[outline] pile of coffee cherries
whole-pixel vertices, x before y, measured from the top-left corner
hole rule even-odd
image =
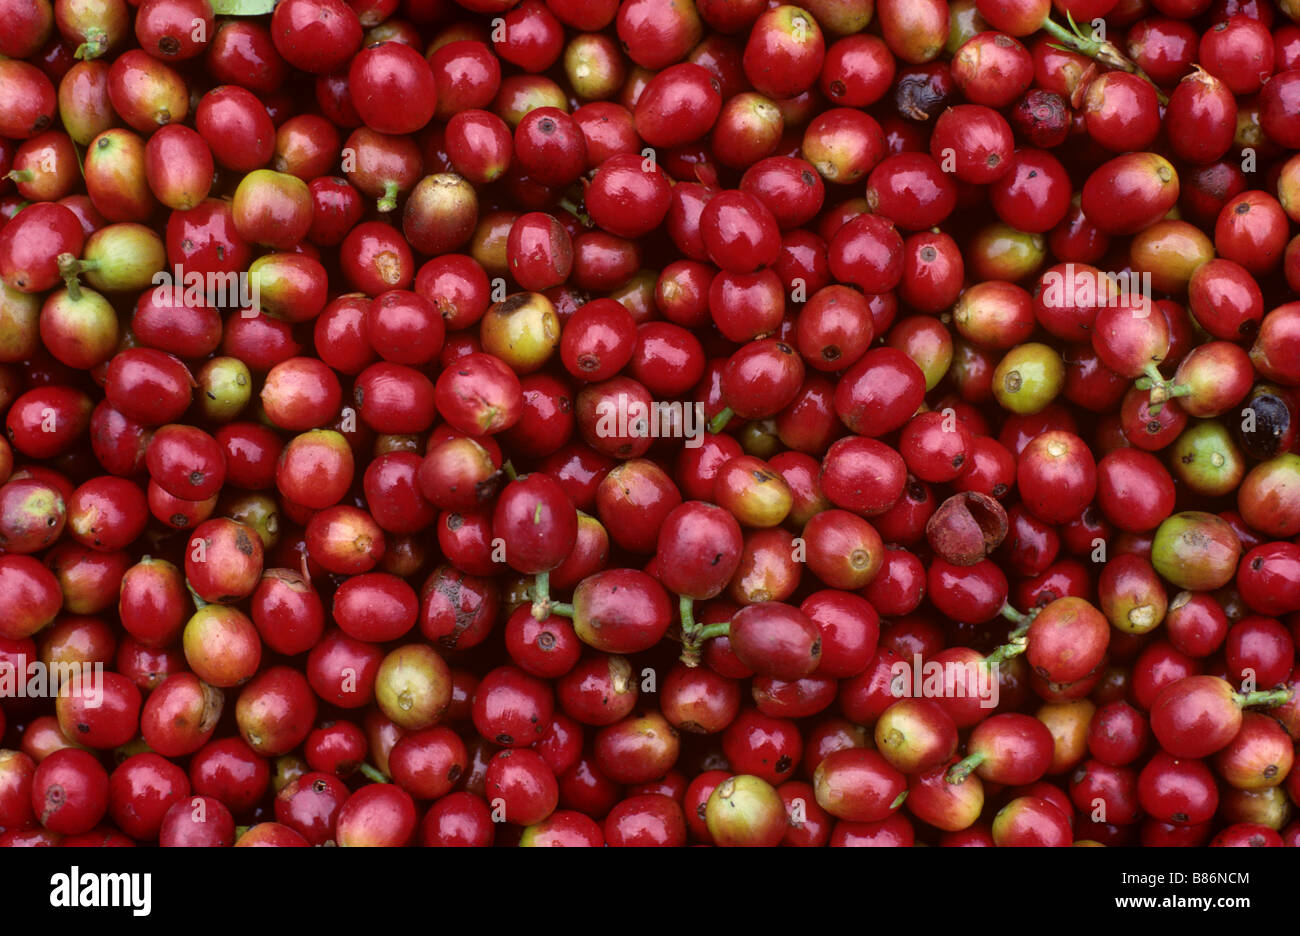
[[[0,793],[0,845],[339,846],[839,846],[1297,846],[1300,592],[1300,199],[1300,2],[1288,0],[597,0],[0,0]]]

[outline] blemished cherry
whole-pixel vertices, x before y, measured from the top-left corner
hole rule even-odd
[[[40,762],[32,776],[30,789],[31,807],[37,821],[51,832],[69,835],[87,832],[97,824],[106,812],[109,802],[109,778],[107,772],[91,754],[76,748],[67,748],[53,753]]]

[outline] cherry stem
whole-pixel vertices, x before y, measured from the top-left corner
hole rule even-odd
[[[700,629],[695,620],[693,612],[693,603],[694,599],[691,596],[679,596],[679,614],[682,631],[684,635],[693,635]]]
[[[190,594],[197,610],[200,610],[208,605],[209,603],[198,595],[187,579],[186,582],[186,587]]]
[[[1137,379],[1135,386],[1140,390],[1146,390],[1150,392],[1148,410],[1153,415],[1158,415],[1166,401],[1175,396],[1187,395],[1191,392],[1189,388],[1176,393],[1177,386],[1162,376],[1154,363],[1148,363],[1144,369],[1145,377]]]
[[[1106,40],[1100,40],[1083,32],[1070,14],[1066,13],[1068,28],[1057,23],[1049,17],[1045,17],[1041,28],[1064,45],[1066,51],[1074,51],[1093,59],[1105,66],[1127,72],[1143,79],[1152,85],[1161,104],[1168,104],[1168,98],[1155,82],[1135,63],[1121,52],[1117,46]]]
[[[998,613],[1003,617],[1019,625],[1029,623],[1033,618],[1033,614],[1025,614],[1020,612],[1008,603],[1004,603]]]
[[[725,407],[708,422],[708,429],[711,434],[719,434],[727,425],[735,413],[730,407]]]
[[[707,625],[699,629],[698,634],[701,643],[710,639],[729,636],[730,622],[723,622]]]
[[[1295,690],[1291,687],[1272,690],[1261,690],[1245,694],[1237,694],[1236,698],[1239,706],[1243,708],[1253,706],[1273,707],[1286,704],[1293,698]]]
[[[693,611],[693,597],[679,595],[679,614],[681,625],[683,649],[680,659],[684,665],[693,668],[699,666],[701,650],[704,642],[710,639],[729,635],[730,622],[724,622],[704,625],[696,621]]]
[[[23,183],[32,181],[35,177],[34,171],[30,169],[15,169],[6,174],[5,178],[13,181],[17,183]]]
[[[1018,625],[1008,634],[1007,641],[985,657],[984,663],[998,664],[1019,656],[1027,650],[1029,628],[1038,612],[1038,608],[1026,613],[1022,613],[1005,603],[999,613]]]
[[[959,784],[965,781],[969,774],[986,759],[986,754],[976,751],[968,755],[949,769],[945,776],[947,782],[953,784]]]
[[[554,601],[550,598],[549,581],[549,572],[540,572],[534,578],[534,584],[531,591],[533,597],[532,612],[533,617],[539,621],[546,620],[551,614],[572,618],[575,613],[573,605]]]
[[[533,599],[532,614],[535,619],[541,621],[550,616],[552,607],[549,590],[549,571],[536,574],[531,591]]]
[[[502,469],[506,475],[511,480],[516,480],[518,476],[517,472],[512,463],[508,460],[503,463]]]
[[[86,41],[79,45],[74,53],[74,58],[87,61],[98,57],[107,51],[108,43],[108,36],[103,30],[96,28],[86,30]]]
[[[384,183],[384,193],[378,201],[378,210],[382,213],[392,212],[396,208],[397,202],[397,197],[400,192],[400,187],[398,182],[390,180]]]
[[[589,215],[577,204],[572,200],[566,196],[560,200],[559,206],[571,214],[584,226],[589,228],[594,225]]]
[[[391,783],[390,779],[376,768],[366,762],[362,762],[357,770],[364,776],[373,782],[378,783]]]
[[[1000,646],[984,658],[985,664],[996,665],[1022,655],[1027,649],[1027,633],[1020,633],[1018,628],[1017,631],[1013,631],[1006,643]]]
[[[78,279],[79,273],[86,269],[94,269],[89,264],[97,265],[97,261],[80,261],[73,254],[64,252],[57,257],[57,266],[60,277],[64,279],[69,296],[74,301],[79,301],[81,297],[80,285]]]
[[[701,640],[698,633],[702,630],[701,625],[696,622],[693,611],[694,598],[682,594],[679,598],[679,614],[683,648],[680,659],[683,664],[690,668],[696,668],[700,662]]]

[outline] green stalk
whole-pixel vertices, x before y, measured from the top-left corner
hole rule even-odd
[[[97,267],[97,261],[88,261],[78,260],[72,253],[63,253],[58,256],[57,261],[59,275],[63,279],[70,298],[74,301],[79,301],[81,297],[80,285],[78,278],[80,273]]]
[[[593,223],[589,215],[577,204],[572,200],[566,196],[560,200],[559,206],[570,213],[585,227],[592,227]]]
[[[729,635],[730,622],[725,622],[703,625],[695,619],[693,611],[693,598],[686,596],[679,596],[679,614],[681,625],[683,649],[680,659],[686,666],[694,668],[699,665],[701,650],[704,642],[710,639]]]
[[[1162,409],[1165,402],[1174,396],[1188,394],[1190,389],[1180,393],[1174,393],[1174,385],[1163,377],[1154,363],[1148,363],[1144,369],[1145,376],[1136,381],[1135,386],[1141,390],[1146,390],[1150,392],[1148,408],[1152,415],[1158,415]]]
[[[553,614],[566,617],[572,618],[575,612],[572,604],[552,601],[550,597],[549,584],[549,572],[541,572],[534,577],[534,584],[531,590],[533,598],[532,614],[535,619],[540,621],[546,619]]]
[[[722,622],[704,626],[698,630],[698,637],[701,643],[710,639],[729,636],[730,622]]]
[[[187,579],[186,582],[186,587],[189,592],[197,610],[200,610],[208,605],[209,603],[198,595]]]
[[[108,50],[108,36],[102,29],[92,28],[86,31],[86,41],[79,45],[73,54],[75,59],[89,61],[102,55]]]
[[[980,752],[975,752],[968,755],[949,769],[945,776],[947,782],[953,784],[959,784],[965,781],[969,774],[986,759],[984,754]]]
[[[1266,707],[1274,707],[1286,704],[1293,698],[1295,689],[1291,687],[1272,690],[1261,690],[1246,694],[1237,694],[1236,698],[1241,707],[1259,706]]]
[[[384,193],[378,201],[378,210],[382,213],[392,212],[397,207],[397,197],[400,193],[400,187],[398,182],[389,180],[384,185]]]
[[[1028,615],[1020,612],[1008,603],[1004,603],[999,612],[1000,615],[1018,625],[1026,625],[1032,621],[1033,615]]]
[[[551,604],[549,590],[549,572],[541,572],[534,577],[534,583],[531,590],[533,600],[532,609],[532,615],[537,621],[545,620],[551,614]]]
[[[1168,98],[1155,82],[1135,63],[1125,55],[1112,42],[1096,39],[1082,31],[1071,15],[1067,12],[1068,29],[1047,17],[1040,27],[1061,44],[1055,47],[1085,55],[1107,67],[1127,72],[1143,79],[1152,85],[1161,104],[1168,104]]]
[[[1000,664],[1023,654],[1027,649],[1027,636],[1030,627],[1039,610],[1034,609],[1027,613],[1021,613],[1008,604],[1004,604],[999,614],[1018,625],[1008,634],[1007,642],[997,648],[985,658],[984,662],[993,665]]]

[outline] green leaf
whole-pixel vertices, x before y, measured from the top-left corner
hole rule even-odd
[[[257,16],[272,13],[277,0],[211,0],[215,15],[222,16]]]

